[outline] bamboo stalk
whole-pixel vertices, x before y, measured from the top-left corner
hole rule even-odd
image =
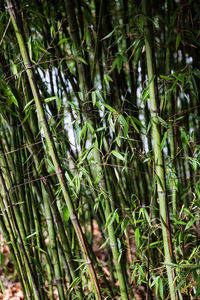
[[[56,239],[56,235],[55,231],[54,222],[48,199],[48,195],[45,194],[45,191],[43,191],[44,206],[45,210],[46,217],[49,235],[51,248],[53,260],[53,264],[55,276],[56,284],[58,288],[59,298],[59,299],[64,300],[65,298],[65,294],[64,290],[63,279],[61,273],[61,268],[59,260],[58,249]]]
[[[173,103],[173,98],[171,93],[169,93],[166,100],[167,102],[167,107],[169,119],[169,126],[168,133],[169,137],[170,153],[171,159],[172,173],[174,170],[177,175],[177,171],[175,159],[176,155],[175,150],[174,138],[173,117],[174,110]],[[169,42],[167,42],[166,47],[165,70],[167,76],[171,73],[171,61],[170,46]],[[176,215],[177,205],[176,200],[177,202],[177,193],[173,179],[171,179],[171,183],[172,201],[172,211],[173,215]],[[166,0],[165,2],[165,6],[166,10],[165,14],[166,14],[165,32],[166,38],[165,36],[166,41],[170,40],[169,39],[169,30],[168,26],[169,12],[169,4]]]
[[[119,282],[122,299],[128,299],[125,277],[123,273],[121,262],[118,261],[119,253],[116,236],[115,237],[115,232],[113,224],[108,224],[108,233],[113,256]],[[82,52],[80,48],[81,45],[80,40],[78,28],[74,7],[70,1],[65,0],[66,9],[69,20],[69,25],[71,34],[75,47],[76,51],[76,55],[82,56]],[[86,100],[88,96],[88,92],[90,84],[89,80],[87,80],[87,76],[84,64],[80,61],[77,61],[80,83],[83,94]],[[87,110],[86,114],[92,127],[96,128],[96,123],[93,117],[93,110],[91,106],[89,100],[88,109],[91,113],[89,115]],[[105,198],[106,207],[105,211],[106,221],[110,217],[112,211],[110,201],[106,196]],[[95,156],[100,165],[101,160],[100,160],[98,151],[95,149]],[[100,171],[103,175],[103,170],[100,166]],[[105,188],[106,190],[106,185]]]
[[[58,229],[62,242],[64,250],[66,260],[69,266],[71,274],[73,281],[79,275],[76,271],[77,267],[73,261],[68,240],[65,233],[63,225],[61,221],[60,213],[59,213],[56,202],[54,201],[54,197],[53,192],[50,187],[46,180],[43,179],[42,182],[44,186],[46,193],[46,199],[48,199],[50,205],[53,211],[54,216]],[[32,131],[27,122],[23,123],[22,122],[22,126],[29,144],[34,146],[28,147],[30,152],[33,156],[35,165],[35,170],[33,170],[33,174],[34,174],[36,178],[40,176],[36,170],[37,170],[39,169],[40,163],[42,160],[42,153],[38,147],[37,142],[35,145],[35,139],[34,139]],[[11,89],[13,93],[17,96],[17,102],[18,100],[20,119],[22,120],[24,119],[24,115],[22,109],[22,105],[21,100],[16,91],[14,87],[11,84]],[[44,166],[42,166],[41,171],[40,173],[42,178],[45,178],[48,173]],[[38,188],[37,184],[34,184],[34,185],[36,192],[39,196],[40,201],[43,201],[43,198]],[[82,290],[78,288],[77,293],[81,299],[83,297]],[[70,280],[69,278],[69,282],[71,282]],[[54,240],[54,238],[51,239]]]
[[[25,259],[28,268],[30,273],[36,294],[38,300],[40,300],[41,299],[37,281],[36,281],[34,273],[26,251],[25,248],[21,233],[19,228],[15,214],[13,207],[12,201],[11,201],[8,190],[6,186],[6,185],[2,171],[1,167],[0,169],[0,177],[2,182],[3,188],[5,192],[7,200],[8,201],[12,217],[17,234],[19,238],[20,242]]]
[[[157,178],[157,190],[159,202],[161,223],[162,227],[163,240],[166,266],[168,277],[168,283],[170,291],[170,296],[172,300],[178,299],[178,295],[175,291],[176,286],[174,281],[175,277],[174,271],[170,265],[173,261],[172,243],[171,238],[169,219],[168,205],[167,200],[167,194],[164,169],[163,156],[161,149],[161,141],[160,126],[158,118],[159,114],[159,106],[158,91],[156,73],[155,55],[154,51],[153,40],[154,38],[153,33],[151,11],[151,6],[149,0],[143,0],[142,3],[144,25],[144,36],[146,51],[146,57],[148,76],[149,85],[150,103],[150,109],[152,121],[152,131],[154,152],[155,170]]]
[[[19,45],[22,57],[27,73],[34,98],[37,109],[38,118],[42,126],[45,135],[49,150],[55,169],[62,191],[65,200],[69,210],[70,218],[75,229],[78,240],[84,257],[89,268],[91,279],[93,283],[95,290],[95,295],[96,299],[101,299],[101,296],[96,275],[94,268],[88,253],[81,227],[74,209],[73,203],[70,196],[66,182],[57,153],[53,139],[52,135],[49,128],[47,119],[45,115],[44,110],[40,96],[37,87],[27,51],[22,33],[20,29],[19,23],[17,22],[17,18],[12,1],[11,0],[7,0],[7,8],[9,11],[12,22]]]
[[[6,195],[5,199],[6,201],[6,208],[8,211],[8,216],[13,221],[8,223],[10,230],[10,233],[12,237],[12,232],[16,232],[17,236],[19,236],[20,243],[23,251],[24,257],[25,258],[21,257],[21,261],[25,261],[24,260],[28,263],[24,266],[28,268],[29,272],[32,272],[30,277],[25,275],[25,270],[23,270],[23,274],[26,278],[27,282],[27,285],[32,285],[32,282],[35,287],[35,292],[39,291],[39,284],[36,277],[34,277],[35,282],[30,280],[36,272],[34,263],[33,262],[33,254],[32,250],[28,245],[26,239],[27,234],[26,236],[25,228],[19,207],[17,204],[17,197],[15,191],[12,190],[13,185],[8,162],[4,152],[2,141],[0,140],[1,151],[2,155],[4,158],[4,163],[5,165],[4,170],[4,175],[2,170],[1,174],[3,189]],[[12,239],[12,244],[16,247],[13,237]],[[7,181],[10,186],[10,188],[8,191],[7,185]]]

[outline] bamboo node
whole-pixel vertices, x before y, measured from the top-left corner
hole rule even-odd
[[[6,6],[5,9],[10,10],[14,9],[13,8],[13,6]]]
[[[72,214],[74,215],[70,217],[71,220],[74,221],[72,220],[77,220],[77,218],[75,214]]]
[[[157,191],[158,194],[166,194],[166,191]]]
[[[106,183],[104,183],[104,179],[101,179],[98,184],[101,186],[102,186]]]
[[[92,263],[90,260],[86,262],[85,261],[85,265],[91,265]]]
[[[56,279],[56,283],[61,284],[62,284],[62,278],[61,277]]]
[[[113,248],[117,248],[117,244],[110,244],[110,247]]]
[[[33,67],[29,64],[31,63],[28,63],[24,62],[24,63],[26,70],[28,70],[32,68]]]

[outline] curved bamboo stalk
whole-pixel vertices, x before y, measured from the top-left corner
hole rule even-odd
[[[171,299],[174,300],[178,299],[178,295],[175,291],[175,273],[170,265],[173,261],[172,243],[171,238],[169,219],[168,205],[167,200],[167,194],[165,178],[163,156],[161,148],[161,141],[160,126],[158,118],[159,114],[159,103],[157,82],[156,73],[156,69],[154,47],[154,41],[153,30],[151,18],[151,8],[150,1],[146,0],[142,0],[142,6],[144,17],[144,38],[146,50],[146,57],[148,76],[149,83],[150,105],[150,109],[152,121],[152,131],[154,151],[155,166],[155,170],[157,178],[157,190],[159,202],[161,223],[162,227],[163,240],[164,246],[165,260],[168,277],[168,284],[169,286]]]
[[[122,265],[118,258],[119,258],[119,251],[117,243],[117,239],[115,234],[115,230],[113,224],[109,224],[107,229],[110,242],[110,245],[112,252],[118,280],[119,280],[120,292],[123,300],[128,299],[128,295],[126,283]],[[82,54],[80,50],[81,43],[78,29],[74,7],[70,0],[65,0],[67,14],[69,19],[69,25],[71,34],[74,44],[76,48],[77,54],[81,56]],[[90,83],[88,79],[84,64],[77,60],[77,66],[79,74],[81,89],[83,93],[85,100],[88,94]],[[96,168],[103,178],[103,184],[104,188],[102,189],[106,190],[106,180],[105,176],[103,177],[104,171],[101,165],[101,160],[98,152],[95,148],[95,157],[100,167]],[[88,115],[89,121],[94,129],[96,126],[96,121],[94,117],[94,113],[90,100],[87,108],[90,113]],[[105,198],[105,217],[108,221],[111,215],[112,210],[110,201],[106,195]],[[95,71],[95,67],[93,67],[92,79],[94,82]],[[98,41],[97,42],[98,35],[96,38],[95,51],[97,51]],[[100,19],[102,12],[102,2],[100,5]],[[99,19],[98,30],[99,32],[100,21]],[[96,59],[97,52],[95,52],[95,61]]]
[[[13,4],[11,0],[7,0],[7,8],[9,11],[15,32],[19,45],[22,57],[26,70],[34,98],[37,109],[38,118],[42,126],[45,135],[49,150],[55,169],[62,191],[63,195],[69,211],[70,217],[76,233],[83,255],[89,268],[91,279],[93,283],[95,290],[95,297],[100,300],[101,296],[95,271],[88,252],[87,247],[85,243],[83,233],[76,214],[68,189],[65,177],[63,172],[61,166],[53,139],[44,110],[37,86],[32,69],[28,53],[25,45],[24,38],[21,31],[17,18]]]

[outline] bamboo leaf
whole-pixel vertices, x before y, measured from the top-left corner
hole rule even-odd
[[[62,44],[67,42],[69,39],[70,38],[61,38],[63,39],[59,40],[58,45],[57,43],[58,46]]]
[[[166,81],[170,81],[174,80],[174,78],[170,76],[160,75],[161,80],[162,79],[165,79]]]
[[[67,223],[68,223],[70,215],[69,212],[67,205],[65,205],[62,210],[63,210],[63,216],[66,224]]]
[[[191,75],[191,80],[194,94],[197,100],[198,97],[198,93],[199,94],[196,82],[195,78],[192,76]]]
[[[58,110],[58,114],[60,112],[62,104],[62,100],[59,98],[57,98],[58,102],[57,108]]]
[[[55,171],[55,168],[53,164],[49,158],[44,159],[46,160],[52,171]]]
[[[122,128],[124,133],[124,137],[127,137],[128,133],[129,126],[127,120],[122,116],[124,115],[119,115],[119,119],[121,122]]]
[[[196,221],[196,219],[194,216],[187,224],[185,228],[185,230],[189,229]]]
[[[83,64],[87,65],[88,64],[84,58],[83,60],[83,57],[78,56],[78,60],[82,62]]]
[[[116,220],[116,216],[118,209],[116,209],[113,213],[112,211],[108,218],[105,225],[105,231],[108,227],[109,225],[110,227],[115,220]]]
[[[157,116],[157,118],[163,127],[168,128],[168,125],[166,121],[159,116]]]
[[[164,291],[163,280],[160,276],[159,279],[159,292],[161,299],[164,299]]]
[[[104,103],[104,100],[99,90],[96,90],[96,93],[97,97],[102,104]]]
[[[6,296],[4,285],[0,277],[0,288],[4,296]]]
[[[85,124],[82,129],[80,133],[79,142],[80,143],[83,137],[84,138],[85,138],[88,127],[88,123],[85,123]]]
[[[167,139],[167,133],[168,135],[167,130],[164,134],[161,144],[161,149],[162,151],[165,146]]]
[[[113,81],[111,77],[107,74],[104,74],[104,81],[109,89],[110,89],[110,82],[112,82]]]
[[[180,31],[177,35],[176,40],[176,50],[178,50],[181,39],[181,36]]]
[[[118,112],[113,108],[109,105],[105,103],[103,103],[101,104],[105,107],[110,111],[118,115]]]
[[[48,55],[52,54],[51,53],[42,47],[38,45],[38,49],[39,49],[43,52]]]
[[[118,27],[117,25],[111,32],[102,39],[103,40],[107,39],[111,37]]]
[[[144,47],[143,42],[138,48],[136,51],[136,53],[135,53],[133,61],[134,61],[134,64],[136,67],[141,57],[142,52]]]
[[[109,241],[109,238],[107,238],[105,242],[100,246],[101,247],[97,249],[99,250],[103,250],[101,249],[105,248]]]
[[[138,226],[135,230],[135,239],[136,245],[139,249],[140,245],[140,240],[141,236],[139,227]]]
[[[46,103],[53,101],[57,99],[57,96],[54,96],[52,97],[47,98],[43,101]]]
[[[92,91],[92,102],[95,107],[96,101],[96,91]]]
[[[111,153],[117,158],[123,161],[125,161],[125,158],[118,152],[114,150],[113,149]]]
[[[29,239],[37,235],[37,232],[33,232],[33,233],[27,236],[26,239]]]
[[[31,113],[31,112],[33,109],[33,107],[29,107],[29,109],[28,109],[22,122],[23,125],[29,117]]]
[[[27,103],[24,107],[24,111],[28,109],[30,105],[34,102],[34,99],[33,99]]]

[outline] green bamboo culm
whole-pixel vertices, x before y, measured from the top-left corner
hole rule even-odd
[[[175,275],[173,270],[170,265],[173,261],[172,256],[172,245],[170,229],[167,196],[163,159],[161,147],[161,137],[159,121],[157,117],[159,116],[159,104],[157,83],[156,76],[156,69],[154,47],[154,43],[151,10],[151,2],[147,0],[142,0],[143,19],[144,37],[146,52],[146,57],[148,76],[149,85],[150,105],[150,110],[152,121],[152,131],[154,154],[155,166],[155,170],[157,178],[157,191],[158,197],[163,239],[165,260],[168,278],[168,285],[169,287],[171,300],[178,300],[178,295],[175,291],[175,281],[174,283]]]
[[[13,3],[11,0],[7,0],[7,8],[9,11],[12,23],[18,42],[20,50],[25,67],[31,88],[34,98],[37,110],[38,119],[42,126],[49,150],[50,155],[52,159],[55,169],[67,207],[68,207],[70,218],[74,227],[81,249],[87,265],[88,265],[96,299],[100,300],[101,296],[99,287],[95,271],[88,252],[87,247],[85,243],[83,233],[76,214],[74,208],[68,189],[65,177],[64,176],[53,139],[44,110],[42,102],[39,93],[32,69],[28,53],[26,48],[25,41],[18,22],[17,17]]]
[[[68,278],[68,280],[71,284],[72,279],[74,280],[78,275],[77,266],[75,266],[73,261],[70,247],[64,229],[61,219],[60,214],[58,210],[56,202],[54,200],[54,195],[50,185],[44,180],[42,180],[45,191],[43,197],[39,191],[37,186],[35,186],[35,190],[41,200],[44,204],[44,207],[48,205],[50,206],[53,212],[54,219],[57,225],[59,234],[62,242],[62,246],[65,254],[65,260],[67,260],[70,270],[72,278]],[[34,174],[35,178],[40,177],[45,178],[47,171],[44,165],[40,171],[39,175],[37,171],[39,167],[43,157],[42,152],[36,149],[36,145],[33,147],[29,146],[29,150],[33,157],[34,162],[36,170],[34,170]],[[52,256],[54,263],[54,268],[59,264],[55,262],[58,261],[57,256],[57,252],[53,247],[54,243],[55,245],[54,238],[54,230],[51,230],[51,226],[48,226],[48,229],[51,242],[51,250]],[[30,145],[33,145],[35,142],[33,133],[27,122],[21,124]],[[10,87],[13,94],[16,95],[19,108],[20,119],[22,120],[24,119],[23,110],[23,105],[21,97],[19,97],[15,86],[10,83]],[[5,73],[6,74],[10,74],[6,61],[2,53],[0,53],[1,57],[1,61],[0,63]],[[78,289],[76,293],[81,299],[83,295],[81,289]],[[59,276],[57,270],[55,270],[57,274],[56,278],[60,278],[60,274]],[[38,218],[35,218],[36,223],[38,223]],[[58,284],[60,284],[61,280],[57,280]],[[34,203],[33,209],[37,215],[35,210]],[[6,163],[6,156],[3,155],[5,160]],[[33,119],[33,123],[37,122]],[[1,146],[2,150],[3,153],[3,146]],[[10,183],[11,187],[14,184]],[[47,200],[49,204],[45,203]],[[50,224],[48,220],[47,225]],[[7,171],[9,168],[7,165]],[[52,288],[51,284],[49,287]],[[47,265],[49,270],[48,263]],[[37,235],[41,235],[40,233]],[[17,181],[20,182],[20,180]]]
[[[113,223],[108,225],[108,235],[112,252],[114,264],[116,269],[116,276],[119,282],[120,292],[121,296],[123,300],[128,300],[128,295],[125,277],[121,263],[118,258],[119,258],[119,252],[115,230]],[[69,21],[69,26],[71,34],[75,47],[77,53],[77,57],[82,55],[80,48],[81,44],[79,34],[78,25],[76,21],[76,17],[75,12],[73,1],[65,0],[66,9]],[[77,61],[77,68],[79,73],[80,83],[81,89],[85,99],[87,99],[89,83],[87,79],[86,73],[85,66],[81,61]],[[99,156],[99,152],[95,148],[95,159],[97,162],[97,166],[96,170],[100,175],[100,177],[103,177],[104,171],[101,165],[101,160]],[[112,211],[110,201],[106,195],[105,198],[105,217],[108,221]],[[91,119],[91,112],[95,112],[89,107],[90,105],[90,101],[85,101],[85,103],[88,107],[87,108],[90,112],[90,116],[88,113],[88,118],[89,122],[93,128],[96,128],[96,121],[93,115]],[[104,183],[102,188],[106,190],[106,177],[102,180]],[[93,77],[92,81],[94,81],[95,73],[95,67],[93,65],[93,73],[92,77]],[[97,39],[96,41],[95,52],[95,56],[97,52]],[[102,2],[100,7],[101,15],[102,11]],[[96,60],[96,56],[94,59],[94,61]]]
[[[168,114],[169,122],[169,127],[168,131],[170,150],[171,164],[172,172],[175,172],[176,175],[177,173],[175,161],[175,155],[176,157],[174,140],[173,119],[173,101],[172,94],[168,93],[166,98]],[[165,20],[165,37],[167,42],[166,46],[165,71],[167,76],[170,75],[171,69],[171,56],[170,52],[169,33],[169,28],[168,24],[169,14],[169,1],[165,1],[165,8],[166,10],[165,15],[166,13]],[[174,179],[171,179],[170,187],[171,189],[172,207],[172,211],[173,215],[176,215],[177,197],[177,193],[174,182]]]
[[[35,275],[27,254],[22,237],[17,221],[14,211],[12,202],[9,195],[9,192],[6,185],[4,177],[2,171],[1,167],[0,169],[0,176],[3,188],[6,195],[6,197],[10,207],[10,210],[14,225],[20,242],[20,246],[21,246],[26,263],[33,283],[35,295],[37,300],[40,300],[41,298],[39,290],[37,281],[35,277]]]

